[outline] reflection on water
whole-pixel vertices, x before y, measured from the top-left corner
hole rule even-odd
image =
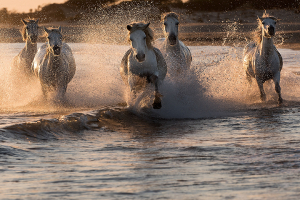
[[[100,118],[102,126],[95,129],[94,125],[73,133],[55,131],[50,129],[48,135],[52,133],[55,140],[48,136],[48,141],[38,140],[32,143],[25,140],[19,140],[15,142],[5,138],[1,143],[0,153],[1,193],[5,199],[30,198],[42,198],[91,199],[101,197],[109,199],[155,199],[159,198],[176,199],[256,199],[271,198],[278,199],[295,198],[299,195],[300,151],[299,145],[300,141],[299,130],[300,108],[287,108],[267,109],[260,111],[254,110],[240,116],[195,120],[174,120],[138,119],[130,113],[122,112],[113,112],[111,118]],[[100,116],[102,111],[98,111],[94,116]],[[131,124],[129,119],[134,120]]]
[[[286,101],[282,106],[278,106],[270,93],[267,103],[261,103],[256,96],[256,89],[249,89],[250,100],[246,95],[247,89],[239,67],[239,51],[230,47],[190,47],[193,54],[193,69],[196,73],[189,77],[189,81],[177,83],[168,78],[162,89],[164,93],[163,109],[156,111],[135,107],[128,108],[114,105],[125,102],[125,94],[118,70],[119,62],[127,47],[93,45],[81,44],[72,44],[76,61],[78,62],[78,71],[68,90],[68,106],[59,107],[40,101],[38,93],[24,94],[27,98],[26,102],[19,102],[15,94],[11,94],[10,101],[5,100],[10,90],[7,86],[9,77],[1,76],[0,90],[3,91],[0,118],[0,189],[1,199],[162,199],[297,199],[300,194],[299,186],[300,174],[300,109],[298,89],[293,85],[300,83],[298,76],[294,72],[298,70],[294,63],[300,62],[291,55],[300,55],[298,51],[282,50],[286,62],[282,78],[283,95]],[[18,49],[14,49],[4,54],[1,61],[7,70],[10,56],[16,53]],[[99,52],[108,51],[102,58]],[[20,44],[12,44],[16,47]],[[1,74],[6,70],[2,69]]]

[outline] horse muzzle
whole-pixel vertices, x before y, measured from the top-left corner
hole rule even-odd
[[[138,62],[142,62],[145,61],[145,54],[143,53],[138,53],[136,56],[136,60],[137,58]]]
[[[176,38],[175,34],[170,34],[168,37],[168,38],[170,45],[176,45],[177,41],[177,36]]]
[[[35,36],[30,36],[29,38],[32,44],[33,42],[33,44],[37,43],[37,41],[38,37],[34,35]]]
[[[275,34],[275,28],[273,26],[269,26],[271,27],[268,27],[268,33],[270,36],[274,36]]]
[[[55,55],[60,55],[61,51],[61,47],[60,47],[56,45],[53,47],[54,56]]]

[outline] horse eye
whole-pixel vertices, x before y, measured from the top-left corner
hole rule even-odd
[[[275,23],[276,25],[276,22]]]
[[[167,24],[168,23],[164,23],[165,27]]]
[[[175,25],[179,25],[178,21]]]

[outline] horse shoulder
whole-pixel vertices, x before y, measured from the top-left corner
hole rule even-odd
[[[159,77],[162,81],[164,79],[167,73],[167,65],[165,60],[160,50],[159,49],[154,47],[153,50],[155,54],[157,62],[157,65],[159,73]]]
[[[192,61],[192,55],[190,50],[183,42],[179,40],[179,45],[180,43],[181,49],[182,49],[187,60],[189,64],[190,65]]]
[[[76,69],[75,59],[73,55],[71,47],[68,44],[64,43],[63,42],[62,48],[62,52],[61,52],[63,56],[63,59],[67,61],[70,66],[74,68],[75,67]]]

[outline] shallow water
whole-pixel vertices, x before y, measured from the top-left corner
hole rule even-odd
[[[186,199],[298,199],[300,192],[300,111],[299,74],[300,52],[287,49],[279,49],[283,56],[284,64],[281,81],[282,95],[285,101],[282,106],[277,106],[273,83],[266,83],[267,102],[261,104],[255,82],[250,88],[245,80],[241,63],[241,47],[222,47],[218,46],[190,47],[193,56],[192,73],[181,79],[167,77],[161,89],[163,96],[163,109],[153,110],[148,108],[150,94],[146,93],[139,96],[139,100],[131,103],[119,74],[119,64],[128,46],[120,46],[93,44],[69,44],[74,52],[77,65],[77,71],[67,90],[67,105],[59,106],[50,102],[43,102],[38,82],[34,81],[13,87],[12,75],[8,73],[12,59],[22,48],[24,44],[0,44],[1,83],[0,124],[0,189],[1,199]],[[117,104],[129,101],[131,107],[127,108]]]

